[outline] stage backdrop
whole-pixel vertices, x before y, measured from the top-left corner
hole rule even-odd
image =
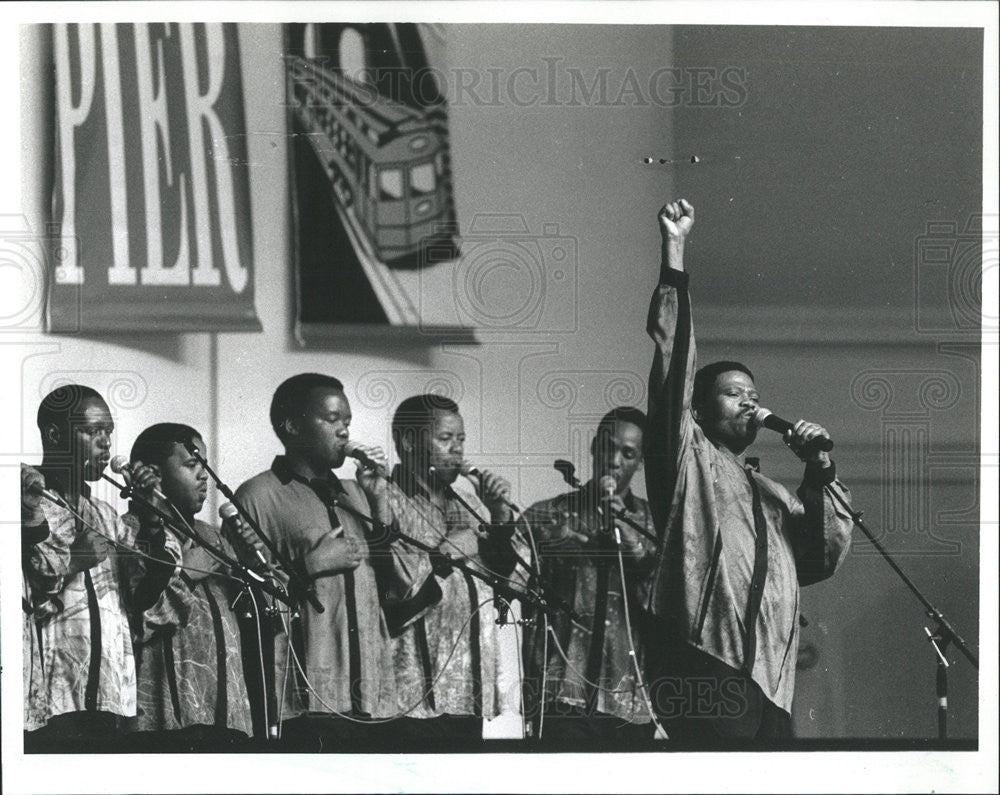
[[[243,87],[236,25],[174,24],[62,24],[53,26],[55,174],[52,195],[52,249],[47,328],[54,332],[260,330],[253,303],[254,287]]]

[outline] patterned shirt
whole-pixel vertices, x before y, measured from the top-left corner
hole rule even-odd
[[[820,581],[832,575],[845,558],[851,542],[852,518],[831,496],[835,490],[848,502],[850,493],[836,477],[834,468],[807,467],[796,497],[779,484],[759,474],[747,459],[711,442],[691,414],[691,399],[696,362],[687,273],[666,268],[651,303],[647,328],[656,345],[650,380],[645,460],[647,491],[656,526],[662,530],[662,545],[657,566],[644,595],[644,602],[652,614],[666,620],[684,641],[735,669],[746,671],[770,701],[787,712],[791,710],[798,643],[799,586]],[[756,611],[751,611],[748,598],[753,580]],[[766,574],[761,582],[753,575],[760,568]],[[754,614],[752,634],[744,624]]]
[[[415,718],[428,718],[446,714],[492,718],[517,700],[508,693],[501,693],[498,683],[505,678],[501,670],[493,589],[485,582],[447,564],[400,537],[392,543],[392,571],[387,573],[383,593],[390,624],[394,626],[393,661],[397,683],[399,712]],[[465,560],[478,570],[507,576],[502,553],[480,528],[490,522],[490,514],[469,486],[463,489],[463,479],[454,484],[476,515],[461,504],[452,491],[447,492],[443,511],[418,489],[405,488],[397,466],[389,490],[396,533],[437,549],[447,538],[461,532],[472,532],[480,537],[480,552]],[[449,549],[449,556],[463,557],[457,549]]]
[[[34,602],[28,576],[28,561],[35,545],[49,536],[48,524],[43,521],[36,525],[22,525],[21,541],[22,545],[22,629],[23,651],[23,714],[25,731],[32,731],[42,727],[47,723],[49,716],[48,700],[42,665],[40,637],[35,619]]]
[[[225,567],[202,548],[187,538],[181,545],[184,566],[202,571],[177,570],[155,605],[133,619],[137,661],[138,712],[135,729],[141,731],[172,730],[197,725],[207,725],[238,730],[248,735],[253,734],[248,694],[243,672],[240,631],[237,618],[230,606],[239,591],[238,585],[222,573]],[[234,558],[231,547],[214,527],[196,519],[194,527],[199,536]],[[203,571],[216,572],[206,576]]]
[[[605,535],[598,509],[601,500],[593,480],[581,489],[531,506],[523,515],[534,536],[544,585],[573,608],[583,621],[576,623],[562,610],[553,611],[546,619],[550,632],[545,658],[546,620],[536,615],[533,633],[525,640],[526,702],[540,692],[544,664],[546,703],[555,700],[636,723],[648,723],[650,719],[630,653],[634,649],[641,665],[641,648],[634,617],[632,638],[628,633],[625,610],[635,582],[649,573],[655,560],[655,544],[629,529],[636,544],[622,550],[627,589],[624,593],[617,553]],[[629,492],[624,496],[627,517],[651,534],[653,527],[647,503]]]
[[[50,530],[49,538],[35,545],[27,559],[38,626],[41,666],[50,717],[78,711],[103,711],[127,718],[136,714],[136,682],[132,643],[126,609],[127,595],[146,571],[142,561],[129,573],[120,565],[123,558],[109,542],[98,539],[94,544],[106,544],[109,552],[97,564],[77,572],[73,561],[81,554],[75,543],[93,530],[127,547],[135,547],[139,529],[138,523],[121,521],[111,505],[92,497],[86,484],[73,507],[82,520],[63,507],[44,500],[40,503]],[[165,549],[176,563],[181,559],[179,546],[168,534]],[[62,492],[62,488],[52,475],[40,468],[48,488]]]
[[[290,623],[294,656],[290,654],[289,637],[284,633],[275,638],[275,680],[280,691],[279,708],[282,721],[307,712],[352,714],[357,716],[388,717],[395,712],[395,687],[387,627],[381,611],[368,542],[369,531],[358,515],[371,516],[368,501],[356,482],[338,480],[331,472],[328,478],[311,483],[292,471],[285,457],[277,456],[270,469],[248,480],[237,491],[237,498],[283,554],[310,576],[325,612],[319,613],[304,600],[299,607],[300,619]],[[347,572],[331,573],[331,543],[342,533],[358,542],[363,558],[359,566]],[[271,558],[255,533],[245,539]],[[285,626],[289,626],[286,610]]]

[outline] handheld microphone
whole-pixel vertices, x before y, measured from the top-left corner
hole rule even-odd
[[[468,462],[463,462],[460,469],[461,474],[466,477],[470,476],[475,477],[481,481],[482,481],[482,472],[475,466]],[[520,514],[521,512],[519,507],[511,501],[504,498],[503,501],[508,507],[516,513]]]
[[[234,505],[230,502],[225,502],[218,507],[218,514],[222,522],[223,534],[232,542],[237,538],[239,543],[250,549],[257,559],[255,566],[259,564],[264,572],[268,571],[268,562],[261,550],[249,541],[250,531]]]
[[[40,496],[64,508],[68,507],[64,499],[56,493],[46,488],[40,482],[34,481],[26,489],[31,493]]]
[[[775,415],[768,409],[761,407],[757,407],[752,414],[751,419],[758,428],[762,427],[783,434],[794,429],[794,423],[788,421]],[[833,441],[828,437],[817,437],[809,442],[808,446],[813,447],[824,452],[830,452],[833,448]]]
[[[117,455],[112,458],[110,462],[110,468],[125,479],[127,484],[131,487],[133,475],[133,466],[125,456],[121,455]],[[155,486],[152,490],[153,495],[164,502],[170,505],[170,500]]]
[[[375,461],[362,449],[362,445],[354,440],[350,440],[345,443],[344,449],[346,454],[360,463],[366,469],[372,470],[384,477],[388,476],[386,469],[383,465]]]

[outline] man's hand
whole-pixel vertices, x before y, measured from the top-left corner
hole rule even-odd
[[[684,241],[694,222],[694,207],[683,198],[673,202],[669,202],[662,207],[658,215],[662,241],[662,254],[661,269],[684,270],[683,257]]]
[[[341,572],[356,569],[362,561],[362,551],[359,543],[353,537],[341,536],[331,542],[328,560],[328,569],[334,572]]]
[[[41,495],[31,490],[36,486],[44,488],[45,484],[44,478],[36,469],[21,463],[21,491],[22,513],[22,523],[29,526],[41,524],[45,520],[45,516],[41,506]]]
[[[70,547],[71,557],[69,567],[69,572],[74,573],[87,570],[96,566],[110,554],[110,542],[100,535],[90,530],[85,530],[75,538]]]
[[[659,211],[658,218],[662,237],[664,241],[678,241],[683,242],[694,223],[694,207],[684,199],[679,200],[665,204]]]
[[[814,423],[798,420],[792,429],[784,434],[784,440],[787,446],[803,461],[807,463],[818,464],[824,468],[828,467],[831,463],[828,453],[820,450],[814,445],[809,444],[812,440],[823,437],[830,438],[828,432],[822,427]]]
[[[154,495],[154,489],[159,490],[161,486],[161,478],[158,470],[137,460],[132,465],[130,478],[131,488],[142,498],[151,502],[160,502]]]
[[[377,518],[384,523],[391,522],[391,513],[388,502],[386,473],[388,469],[388,460],[383,448],[376,446],[370,447],[357,444],[357,448],[365,454],[371,462],[376,464],[376,468],[369,468],[358,463],[355,476],[359,485],[368,497],[372,505]]]
[[[383,449],[377,446],[369,447],[358,444],[357,449],[365,454],[371,462],[377,465],[374,469],[358,463],[355,476],[358,483],[369,497],[377,497],[383,495],[386,489],[386,483],[385,474],[388,468],[388,459]]]
[[[490,512],[492,523],[508,523],[512,518],[512,511],[509,504],[511,485],[506,479],[488,470],[480,470],[480,483],[481,499]]]
[[[644,550],[643,541],[636,529],[626,522],[620,520],[616,523],[619,530],[622,544],[622,552],[627,556],[635,558],[641,557]]]

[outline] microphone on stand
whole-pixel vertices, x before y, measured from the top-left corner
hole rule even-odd
[[[56,493],[46,488],[40,482],[34,481],[27,488],[28,491],[38,496],[40,496],[64,508],[68,508],[68,505],[62,497]]]
[[[604,529],[609,537],[613,536],[617,545],[621,546],[621,536],[616,522],[614,509],[611,503],[615,496],[617,487],[617,483],[614,477],[606,475],[600,478],[599,485],[601,496],[601,511],[604,522]]]
[[[779,417],[766,408],[756,407],[751,416],[751,420],[758,428],[762,427],[783,434],[794,429],[794,423]],[[813,438],[806,446],[825,452],[830,452],[833,448],[833,441],[827,436]]]
[[[363,448],[363,445],[353,440],[349,440],[344,447],[345,453],[358,462],[366,469],[373,470],[383,477],[388,477],[388,473],[384,465],[373,460]]]
[[[475,466],[468,462],[463,462],[460,468],[461,475],[468,477],[471,476],[477,478],[480,482],[480,492],[482,481],[482,472]],[[513,511],[518,514],[522,513],[521,509],[513,502],[503,497],[503,502]]]
[[[134,467],[124,455],[115,455],[110,462],[110,468],[116,473],[122,476],[128,486],[132,489],[133,471]],[[155,486],[152,490],[153,495],[165,503],[170,504],[170,500]]]
[[[222,534],[235,546],[242,546],[248,548],[257,559],[253,566],[261,572],[266,574],[269,570],[269,565],[261,550],[249,541],[250,531],[234,505],[230,501],[219,505],[218,514],[222,522]]]
[[[565,482],[572,487],[580,489],[582,485],[580,481],[575,475],[575,467],[570,461],[563,459],[555,459],[553,466],[561,474]]]

